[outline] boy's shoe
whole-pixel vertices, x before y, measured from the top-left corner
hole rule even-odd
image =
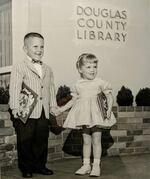
[[[22,175],[23,178],[32,178],[32,173],[28,172],[23,172]]]
[[[91,171],[91,166],[88,164],[84,164],[82,167],[75,172],[75,175],[82,175],[89,174]]]
[[[44,168],[33,170],[33,173],[38,173],[44,175],[53,175],[53,171],[45,167],[46,168]]]
[[[96,177],[100,176],[101,172],[100,167],[100,165],[96,164],[94,164],[92,168],[92,170],[90,174],[90,177]]]

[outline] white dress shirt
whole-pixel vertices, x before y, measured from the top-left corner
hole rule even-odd
[[[38,73],[40,77],[41,79],[42,77],[42,66],[38,63],[33,63],[34,66]],[[27,57],[32,63],[32,59],[28,56]]]

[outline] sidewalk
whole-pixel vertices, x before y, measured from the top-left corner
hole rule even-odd
[[[116,157],[103,157],[102,160],[102,168],[101,166],[102,171],[101,176],[96,178],[107,179],[150,179],[150,154],[145,154],[143,155],[130,156]],[[50,169],[54,170],[54,175],[50,176],[47,176],[36,174],[33,175],[33,178],[38,179],[86,179],[90,176],[86,175],[84,176],[80,176],[74,175],[74,173],[81,165],[81,159],[77,158],[74,159],[67,159],[59,160],[52,162],[48,163],[48,165],[47,165]],[[2,174],[1,179],[22,179],[21,174],[17,167],[15,167],[8,170],[2,170]]]

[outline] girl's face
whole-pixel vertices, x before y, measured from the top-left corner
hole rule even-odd
[[[79,70],[79,72],[80,72],[83,79],[92,80],[96,77],[97,73],[97,63],[92,63],[88,62],[84,64]]]

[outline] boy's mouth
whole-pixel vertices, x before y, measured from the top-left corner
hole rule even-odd
[[[42,53],[38,53],[38,55],[36,52],[35,56],[40,57],[42,56]]]

